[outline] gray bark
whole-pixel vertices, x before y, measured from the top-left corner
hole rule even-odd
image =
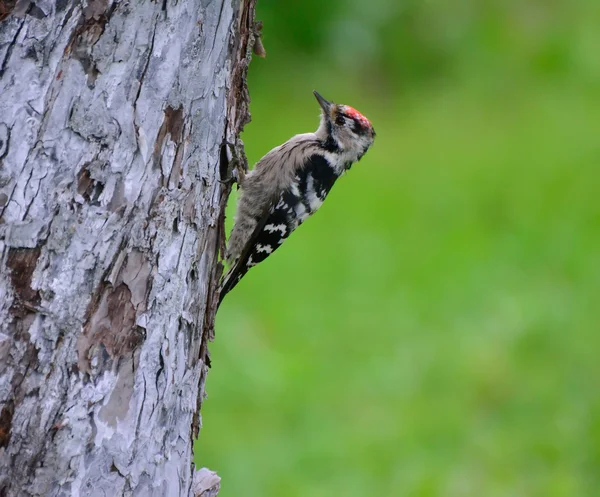
[[[216,495],[220,478],[206,470],[194,471],[192,447],[200,425],[199,413],[208,365],[207,342],[212,338],[217,282],[221,272],[218,254],[222,241],[222,212],[229,188],[218,181],[234,166],[245,162],[238,134],[248,118],[245,77],[253,36],[254,0],[77,1],[73,0],[0,1],[0,496],[161,496]]]

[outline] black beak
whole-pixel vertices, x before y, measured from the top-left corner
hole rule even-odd
[[[332,103],[327,101],[325,98],[320,95],[317,91],[312,91],[315,96],[319,104],[322,108],[325,114],[325,115],[329,115],[330,109],[332,105]]]

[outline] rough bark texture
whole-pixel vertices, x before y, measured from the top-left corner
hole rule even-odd
[[[199,412],[208,365],[207,341],[211,338],[216,299],[215,284],[222,270],[217,258],[222,239],[222,211],[229,188],[218,181],[245,160],[238,134],[248,118],[245,76],[253,40],[254,0],[177,0],[149,1],[0,0],[0,496],[160,496],[217,495],[219,478],[205,469],[194,474],[192,448],[200,423]]]

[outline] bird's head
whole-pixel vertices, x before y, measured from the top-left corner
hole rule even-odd
[[[348,156],[357,155],[354,160],[358,160],[364,154],[374,141],[375,132],[371,123],[368,119],[355,109],[349,106],[337,104],[328,101],[314,90],[314,94],[322,109],[321,122],[317,134],[323,141],[326,147],[333,152],[341,152]]]

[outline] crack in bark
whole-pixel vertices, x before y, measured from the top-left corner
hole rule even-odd
[[[42,176],[38,182],[35,194],[33,195],[31,200],[27,206],[24,213],[23,217],[24,221],[27,217],[29,213],[31,207],[37,198],[41,188],[42,183],[41,179],[42,181],[47,175],[47,173]],[[31,175],[30,178],[31,180]]]
[[[222,17],[225,6],[225,2],[221,3],[221,7],[216,25],[216,27],[215,31],[218,32]],[[213,43],[211,48],[211,52],[215,50],[214,49],[216,42],[216,37],[213,38]]]
[[[5,202],[3,206],[0,206],[0,224],[2,224],[3,218],[4,213],[6,209],[11,201],[16,189],[16,182],[14,182],[14,184],[9,194],[5,194],[6,196]]]
[[[148,55],[146,59],[143,67],[142,72],[138,80],[139,81],[139,85],[138,89],[134,98],[133,104],[134,112],[138,111],[137,110],[137,102],[140,96],[144,79],[146,75],[149,66],[153,51],[154,47],[156,32],[158,21],[156,16],[153,21],[154,21],[153,31],[151,39],[150,46],[148,50]]]
[[[184,231],[181,244],[177,259],[176,268],[178,269],[180,268],[181,258],[183,252],[185,247],[185,240],[187,232],[187,226]]]
[[[25,20],[22,20],[19,25],[13,39],[9,42],[7,51],[5,56],[0,66],[0,79],[2,78],[6,69],[7,64],[11,56],[16,44],[16,42],[25,23]]]
[[[29,171],[29,173],[26,181],[24,186],[23,187],[23,199],[27,193],[27,189],[31,180],[33,176],[34,169],[32,165]],[[21,217],[21,221],[25,220],[25,216],[23,214]],[[17,204],[22,208],[25,207],[20,204]]]
[[[136,426],[136,439],[138,439],[138,435],[141,428],[141,421],[144,410],[146,400],[147,384],[145,374],[142,372],[143,387],[142,398],[137,419]]]
[[[60,77],[62,73],[64,61],[67,54],[66,48],[57,64],[50,84],[44,95],[44,109],[52,108],[54,104],[62,86],[62,82]],[[36,140],[37,142],[46,132],[51,113],[46,113],[46,115],[42,115],[42,119],[37,133]],[[65,15],[59,31],[59,37],[66,25],[67,25],[75,6],[73,5]]]
[[[5,122],[0,122],[0,167],[2,167],[2,163],[1,160],[8,154],[10,138],[11,134],[11,129]]]

